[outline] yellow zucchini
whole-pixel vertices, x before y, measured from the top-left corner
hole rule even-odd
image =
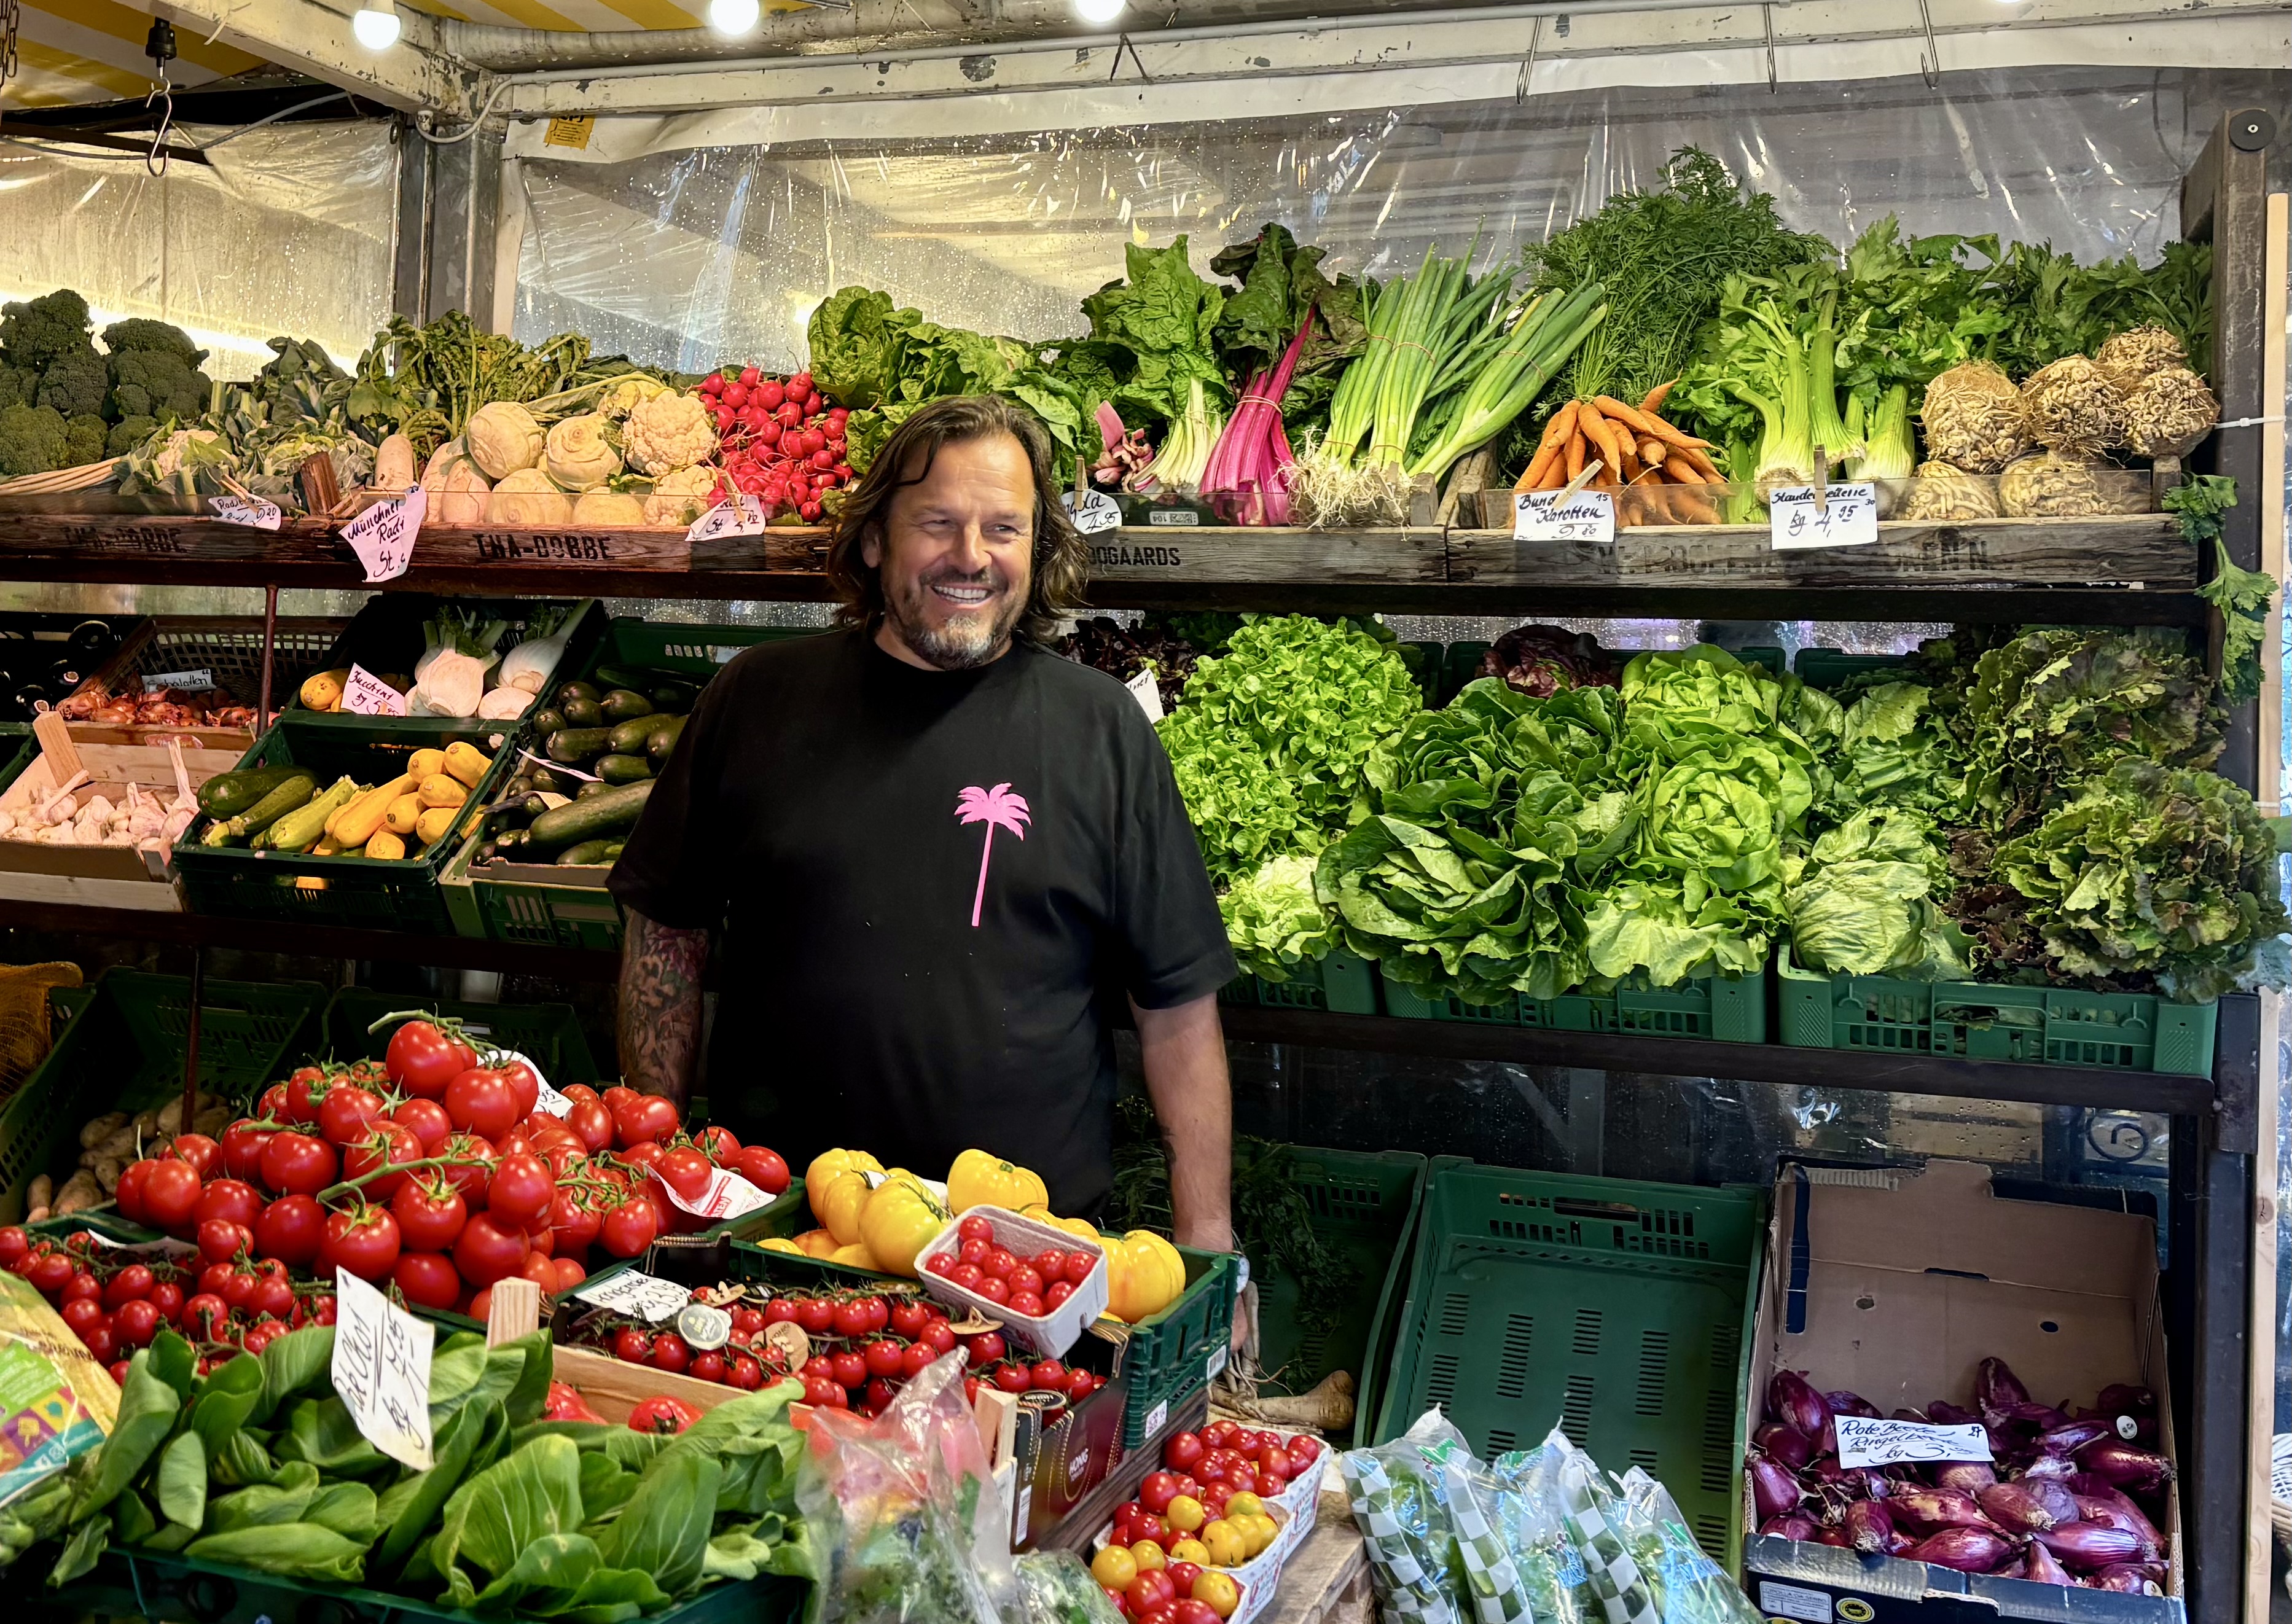
[[[327,829],[330,835],[344,848],[362,847],[381,826],[391,803],[415,787],[412,778],[402,776],[369,790],[351,802]]]
[[[447,756],[444,751],[433,747],[414,751],[408,760],[406,771],[417,784],[447,769]]]
[[[417,822],[416,832],[416,837],[424,846],[434,845],[452,832],[462,813],[462,808],[456,807],[433,807],[424,811]]]
[[[305,679],[300,687],[299,697],[305,707],[313,711],[332,712],[340,709],[349,672],[347,667],[317,672]]]
[[[467,742],[457,742],[448,745],[445,752],[445,771],[465,786],[474,789],[492,766],[492,760]]]
[[[424,808],[449,808],[460,806],[468,799],[468,790],[462,782],[445,774],[437,774],[421,782],[416,792],[418,800]]]
[[[417,796],[410,793],[399,796],[389,804],[384,815],[383,827],[387,832],[401,836],[412,833],[423,807]]]
[[[407,854],[406,843],[399,834],[386,829],[376,832],[369,840],[363,850],[367,857],[386,860],[403,859]]]

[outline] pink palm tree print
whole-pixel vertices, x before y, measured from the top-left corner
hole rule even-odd
[[[980,926],[994,830],[998,827],[1007,829],[1015,839],[1025,840],[1025,827],[1030,821],[1030,811],[1025,798],[1011,792],[1011,784],[1004,782],[989,790],[969,785],[960,792],[956,811],[959,824],[985,824],[987,827],[971,925],[975,929]]]

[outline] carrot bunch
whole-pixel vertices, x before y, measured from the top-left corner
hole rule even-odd
[[[1563,490],[1596,460],[1600,467],[1588,483],[1591,488],[1615,490],[1628,486],[1645,493],[1639,503],[1618,503],[1618,526],[1639,522],[1702,524],[1718,522],[1717,502],[1726,483],[1707,454],[1711,442],[1689,435],[1662,419],[1658,411],[1673,385],[1667,382],[1652,389],[1636,408],[1605,394],[1568,402],[1553,414],[1529,466],[1514,486],[1520,492]]]

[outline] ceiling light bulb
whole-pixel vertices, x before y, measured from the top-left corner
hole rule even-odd
[[[352,19],[352,32],[359,45],[374,52],[387,50],[399,39],[401,24],[394,8],[394,0],[366,0]]]
[[[1074,11],[1082,22],[1096,26],[1110,25],[1123,13],[1126,0],[1074,0]]]
[[[708,24],[712,30],[721,36],[730,37],[745,36],[755,28],[760,18],[759,0],[710,0],[707,13]]]

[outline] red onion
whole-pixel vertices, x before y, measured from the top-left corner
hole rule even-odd
[[[2115,1429],[2109,1422],[2099,1420],[2070,1421],[2044,1432],[2038,1440],[2039,1448],[2049,1454],[2073,1455],[2092,1443],[2115,1435]]]
[[[2065,1482],[2076,1474],[2076,1464],[2067,1455],[2039,1453],[2021,1472],[2022,1480],[2040,1479],[2048,1481]]]
[[[2041,1542],[2031,1540],[2028,1548],[2022,1577],[2028,1580],[2065,1587],[2072,1585],[2075,1581]]]
[[[2085,1572],[2130,1561],[2141,1555],[2139,1538],[2121,1529],[2077,1521],[2038,1532],[2034,1535],[2070,1568]]]
[[[1824,1398],[1834,1414],[1844,1414],[1871,1419],[1882,1419],[1880,1412],[1874,1405],[1850,1391],[1840,1390],[1824,1394]]]
[[[1977,1370],[1975,1393],[1977,1406],[1985,1412],[2009,1411],[2014,1405],[2030,1402],[2030,1394],[2004,1361],[1990,1356],[1981,1361]]]
[[[2096,1401],[2095,1410],[2109,1413],[2129,1412],[2137,1415],[2153,1415],[2158,1405],[2152,1390],[2142,1386],[2113,1385],[2102,1391]]]
[[[1886,1503],[1878,1501],[1857,1500],[1847,1506],[1841,1524],[1852,1548],[1865,1554],[1888,1554],[1899,1540]]]
[[[2119,1488],[2149,1489],[2170,1480],[2173,1475],[2171,1463],[2161,1454],[2135,1448],[2113,1439],[2102,1439],[2086,1447],[2077,1458],[2086,1470]]]
[[[1762,1425],[1754,1435],[1753,1442],[1757,1448],[1794,1472],[1803,1470],[1811,1465],[1814,1457],[1813,1444],[1808,1437],[1786,1423],[1769,1422]]]
[[[1931,1564],[1968,1572],[1988,1572],[2012,1553],[2013,1546],[2000,1535],[1983,1529],[1952,1526],[1903,1549],[1900,1554],[1904,1560]]]
[[[2047,1431],[2068,1425],[2071,1419],[2066,1413],[2051,1406],[2031,1402],[2026,1402],[2010,1407],[2005,1413],[2005,1419],[2016,1425],[2031,1427],[2039,1432]]]
[[[1961,1527],[1989,1529],[1994,1526],[1973,1497],[1960,1491],[1909,1486],[1896,1488],[1886,1499],[1894,1516],[1930,1529]]]
[[[1893,1413],[1891,1419],[1899,1421],[1905,1421],[1921,1425],[1927,1424],[1928,1418],[1924,1411],[1906,1407],[1896,1409]]]
[[[1985,1462],[1941,1462],[1935,1464],[1932,1475],[1934,1486],[1975,1495],[1983,1488],[1997,1482],[1994,1468]]]
[[[1762,1522],[1794,1512],[1805,1495],[1796,1478],[1777,1461],[1756,1457],[1747,1463],[1757,1512]]]
[[[1941,1401],[1935,1401],[1927,1406],[1926,1416],[1933,1424],[1941,1425],[1962,1426],[1981,1420],[1981,1417],[1977,1413]]]
[[[1849,1548],[1847,1537],[1842,1529],[1836,1527],[1827,1527],[1818,1530],[1813,1538],[1812,1542],[1836,1548]]]
[[[1813,1540],[1819,1532],[1818,1526],[1810,1517],[1795,1514],[1766,1519],[1758,1531],[1760,1534],[1801,1541]]]
[[[2111,1564],[2095,1572],[2085,1581],[2089,1588],[2118,1593],[2140,1596],[2162,1596],[2162,1587],[2140,1566],[2130,1564]]]
[[[2012,1532],[2027,1533],[2054,1527],[2058,1523],[2077,1521],[2075,1502],[2065,1489],[2054,1490],[2068,1514],[2062,1515],[2050,1497],[2039,1493],[2039,1485],[2015,1482],[1992,1484],[1981,1490],[1976,1497],[1980,1508],[1998,1524]]]
[[[2152,1523],[2129,1499],[2111,1489],[2098,1494],[2076,1493],[2072,1498],[2080,1520],[2132,1533],[2141,1543],[2143,1559],[2154,1560],[2161,1556],[2163,1540]]]
[[[1767,1396],[1770,1418],[1782,1421],[1812,1440],[1824,1436],[1832,1413],[1823,1395],[1811,1386],[1799,1372],[1779,1371],[1770,1381]],[[1827,1452],[1836,1452],[1834,1438]]]

